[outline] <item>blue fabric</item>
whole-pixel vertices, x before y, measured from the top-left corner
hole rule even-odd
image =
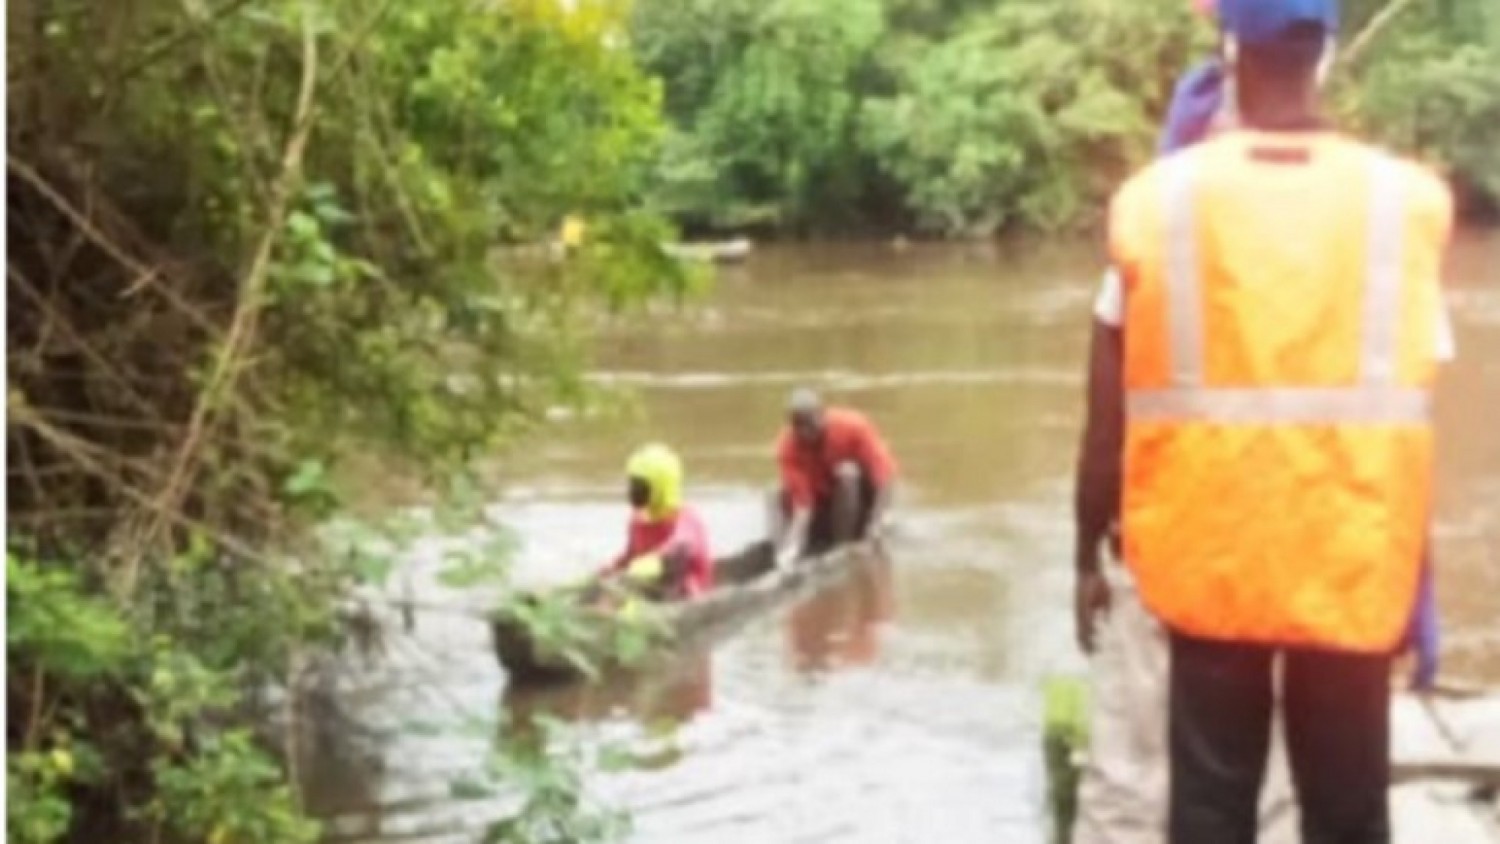
[[[1414,652],[1415,660],[1411,681],[1412,687],[1418,690],[1429,690],[1434,685],[1439,667],[1440,629],[1430,556],[1424,556],[1420,576],[1418,594],[1408,629],[1405,644]]]
[[[1159,154],[1166,155],[1203,140],[1215,116],[1224,104],[1225,90],[1225,77],[1221,63],[1215,59],[1209,59],[1197,65],[1181,77],[1176,85],[1158,146]]]
[[[1338,30],[1339,18],[1338,0],[1219,0],[1218,13],[1222,29],[1247,45],[1274,41],[1294,25],[1302,23],[1320,24],[1330,35]]]

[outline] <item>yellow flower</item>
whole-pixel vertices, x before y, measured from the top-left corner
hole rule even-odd
[[[584,221],[576,215],[568,215],[563,221],[561,226],[560,239],[563,245],[570,249],[579,247],[583,241],[586,229]]]
[[[71,754],[68,750],[61,748],[53,750],[50,755],[51,761],[54,768],[60,773],[65,776],[70,776],[74,770],[74,760]]]

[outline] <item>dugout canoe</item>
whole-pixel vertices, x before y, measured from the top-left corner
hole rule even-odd
[[[744,237],[731,240],[716,242],[701,242],[670,244],[665,246],[666,251],[679,260],[721,264],[732,264],[744,262],[752,252],[752,242]]]
[[[668,649],[681,648],[727,630],[780,603],[809,595],[844,578],[854,567],[878,552],[870,543],[852,543],[804,559],[786,571],[775,568],[773,547],[767,542],[759,542],[715,561],[715,588],[703,595],[683,601],[655,605],[662,632],[661,646]],[[585,674],[577,662],[536,640],[526,627],[510,619],[497,617],[490,620],[493,649],[498,662],[511,678],[522,682],[575,679]],[[613,667],[614,661],[603,644],[581,649],[588,662],[600,668]],[[607,629],[610,619],[600,614],[601,627]]]

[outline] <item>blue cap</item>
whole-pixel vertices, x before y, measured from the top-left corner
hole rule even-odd
[[[1296,24],[1313,24],[1319,26],[1330,35],[1337,31],[1339,19],[1338,0],[1219,0],[1218,11],[1221,28],[1244,44],[1261,44],[1276,41]]]

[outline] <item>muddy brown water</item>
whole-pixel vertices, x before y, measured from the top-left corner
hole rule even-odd
[[[1070,628],[1071,472],[1080,420],[1082,355],[1100,257],[1092,245],[909,247],[862,245],[763,248],[745,266],[724,269],[710,298],[684,311],[661,311],[643,327],[605,334],[596,377],[636,390],[639,413],[606,424],[568,420],[502,462],[493,514],[521,536],[524,565],[582,567],[607,559],[623,539],[621,464],[631,446],[649,438],[668,441],[686,457],[690,499],[705,515],[716,545],[729,551],[762,530],[762,492],[772,478],[771,443],[787,389],[805,383],[868,413],[883,427],[901,464],[902,483],[890,565],[860,570],[843,585],[756,621],[716,648],[647,678],[620,678],[600,688],[545,691],[507,689],[479,625],[459,618],[422,617],[414,634],[392,637],[390,658],[347,679],[340,726],[305,741],[302,776],[333,837],[343,841],[471,842],[503,803],[455,792],[452,784],[481,766],[502,716],[550,713],[612,740],[637,741],[662,720],[678,723],[652,766],[593,778],[594,793],[634,814],[633,840],[645,842],[1041,842],[1038,682],[1049,672],[1082,670]],[[1449,677],[1500,684],[1500,233],[1462,235],[1448,270],[1460,360],[1446,373],[1439,411],[1442,443],[1436,536]]]

